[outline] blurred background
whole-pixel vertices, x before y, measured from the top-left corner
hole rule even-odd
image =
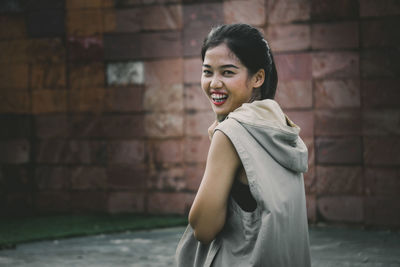
[[[2,217],[58,214],[129,213],[160,214],[187,214],[203,174],[209,144],[207,129],[214,119],[209,103],[200,88],[201,63],[200,50],[203,39],[213,25],[238,22],[250,23],[263,31],[274,53],[278,71],[279,81],[276,99],[290,118],[302,128],[301,135],[309,148],[309,170],[305,175],[309,223],[336,223],[352,225],[400,227],[400,83],[400,2],[396,0],[216,0],[212,1],[176,0],[1,0],[0,5],[0,212]]]

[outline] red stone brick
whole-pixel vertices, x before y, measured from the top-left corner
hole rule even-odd
[[[48,63],[46,64],[53,63],[64,63],[66,59],[66,53],[65,42],[59,38],[34,38],[29,40],[27,51],[28,59],[30,63]]]
[[[385,77],[397,79],[400,74],[400,53],[397,48],[387,48],[378,50],[376,49],[366,49],[362,50],[361,55],[361,76],[365,78],[387,78]]]
[[[82,37],[78,37],[72,36],[67,39],[68,55],[68,59],[71,61],[99,61],[103,60],[103,55],[104,54],[103,47],[103,41],[100,36]]]
[[[219,25],[224,23],[224,17],[222,3],[194,3],[196,4],[184,5],[183,8],[183,53],[186,56],[199,56],[203,40],[206,36],[210,30],[212,26]]]
[[[185,83],[199,83],[201,78],[202,72],[202,63],[201,58],[197,57],[195,58],[185,58],[184,63],[183,61],[184,75],[184,79],[183,79]]]
[[[62,89],[66,88],[66,68],[65,64],[51,63],[46,64],[45,62],[41,64],[35,64],[31,66],[30,75],[30,88],[35,89]]]
[[[400,90],[398,90],[398,85],[400,81],[398,80],[361,80],[362,88],[362,95],[363,105],[366,107],[376,108],[380,107],[391,108],[397,108],[399,104],[398,100],[400,97]]]
[[[392,110],[385,109],[383,110],[363,110],[363,135],[400,135],[400,124],[398,123],[400,120],[400,109]]]
[[[71,190],[98,190],[105,189],[107,184],[107,180],[106,169],[103,167],[76,166],[71,169]]]
[[[304,141],[307,147],[308,151],[308,169],[306,173],[304,173],[304,181],[306,194],[315,194],[316,192],[316,183],[317,183],[315,171],[315,156],[314,139],[312,138],[306,138],[302,141]]]
[[[150,194],[149,193],[148,204],[148,212],[151,214],[188,214],[192,203],[194,199],[194,195],[190,193],[171,193],[155,192]]]
[[[77,212],[85,212],[89,213],[96,212],[105,212],[107,208],[107,201],[108,195],[106,192],[96,191],[78,191],[74,192],[71,192],[70,203],[72,211]]]
[[[398,47],[400,43],[400,35],[399,31],[392,30],[400,25],[399,19],[390,18],[390,19],[379,20],[367,21],[362,21],[361,26],[362,46],[365,47],[388,47],[386,46]]]
[[[44,90],[37,90],[32,93],[32,112],[35,114],[48,113],[61,112],[65,112],[67,109],[67,90],[50,90],[46,89]]]
[[[120,34],[116,35],[103,35],[104,49],[104,55],[105,59],[110,60],[123,60],[125,61],[129,59],[136,59],[143,58],[141,51],[141,34]]]
[[[362,163],[362,145],[361,138],[357,137],[339,137],[335,138],[321,137],[316,139],[316,163],[347,164],[357,164]]]
[[[316,170],[317,172],[317,189],[318,195],[324,196],[325,195],[333,195],[337,194],[341,195],[345,194],[350,195],[361,195],[363,191],[363,172],[362,167],[358,166],[317,166]]]
[[[341,22],[337,23],[313,24],[312,27],[311,44],[313,49],[327,49],[350,48],[358,48],[359,44],[358,29],[358,22]]]
[[[28,89],[29,72],[27,64],[18,64],[10,65],[3,63],[0,66],[0,88],[5,89]]]
[[[185,117],[185,135],[188,136],[207,136],[208,138],[208,127],[216,120],[216,116],[214,112],[211,110],[207,111],[205,111],[193,113],[186,114]]]
[[[13,114],[27,114],[31,113],[31,103],[30,92],[25,90],[21,91],[11,90],[5,90],[3,89],[1,94],[0,95],[0,113]]]
[[[104,33],[106,33],[115,32],[117,27],[116,16],[116,9],[103,9],[103,17]]]
[[[189,190],[193,191],[197,191],[200,185],[205,169],[205,164],[186,164],[184,168],[184,174],[186,181],[186,188]]]
[[[371,166],[386,166],[395,165],[395,166],[400,164],[400,138],[396,136],[384,136],[380,137],[364,137],[364,164]]]
[[[70,135],[72,137],[78,138],[87,137],[103,137],[105,136],[103,127],[104,129],[103,115],[95,114],[85,114],[73,113],[68,116],[69,121]]]
[[[90,112],[99,113],[106,109],[106,104],[105,102],[109,99],[106,99],[106,90],[103,88],[94,88],[96,89],[89,88],[91,89],[72,90],[69,94],[69,110],[73,112]]]
[[[130,138],[141,137],[145,136],[144,119],[143,115],[105,115],[100,118],[100,124],[101,128],[100,132],[94,135],[105,137],[114,138]],[[89,130],[93,135],[94,133]]]
[[[316,209],[317,203],[315,195],[306,195],[306,201],[307,215],[308,221],[312,223],[312,222],[316,222]]]
[[[156,141],[152,142],[149,148],[149,154],[152,160],[156,163],[182,163],[184,157],[183,144],[181,140],[164,140],[162,141]]]
[[[106,146],[105,142],[97,141],[77,141],[55,140],[50,140],[39,141],[36,145],[35,156],[37,163],[77,163],[82,164],[86,163],[103,164],[105,163],[106,150]]]
[[[120,0],[115,3],[116,7],[120,8],[123,7],[128,7],[141,5],[158,4],[180,3],[183,1],[181,0],[139,0]],[[110,0],[105,0],[108,1],[112,1]],[[187,0],[183,0],[185,1]]]
[[[39,165],[35,170],[35,184],[39,191],[57,191],[62,190],[64,191],[70,189],[70,181],[71,173],[70,168],[57,166],[58,167],[48,166],[43,166]]]
[[[62,191],[60,192],[39,192],[34,194],[33,199],[35,210],[40,213],[52,213],[50,214],[59,213],[65,213],[71,211],[70,206],[70,201],[71,197],[70,192]]]
[[[61,8],[49,9],[47,5],[46,8],[37,8],[39,9],[29,11],[26,15],[26,22],[27,32],[28,36],[32,38],[49,37],[61,37],[65,36],[65,24],[64,26],[65,18],[65,11]]]
[[[314,135],[314,119],[313,112],[311,111],[288,111],[290,112],[286,112],[287,116],[296,124],[301,128],[300,135],[302,137],[313,137]]]
[[[310,37],[310,25],[272,25],[267,28],[267,32],[266,36],[271,48],[273,52],[282,51],[290,51],[305,50],[309,49],[311,44]]]
[[[223,5],[224,17],[224,22],[228,24],[237,23],[245,23],[250,24],[256,26],[264,26],[266,19],[265,4],[265,0],[253,0],[249,1],[239,0],[232,0],[230,1],[224,1]]]
[[[311,0],[311,18],[317,20],[337,19],[350,18],[358,18],[359,9],[357,0],[339,0],[335,1],[323,0]]]
[[[146,189],[146,183],[149,177],[147,170],[144,166],[135,166],[132,164],[127,165],[127,164],[123,165],[119,164],[119,165],[114,164],[112,165],[108,165],[107,168],[108,188],[114,190],[128,190],[138,192],[142,191]]]
[[[12,65],[26,63],[29,59],[28,53],[29,41],[25,39],[26,40],[5,40],[0,42],[0,62],[7,65],[10,64],[14,64]]]
[[[145,70],[145,85],[154,85],[177,84],[182,83],[183,79],[183,61],[179,57],[175,59],[161,59],[150,61],[146,61],[144,66]]]
[[[3,15],[1,16],[0,17],[0,25],[2,25],[0,28],[0,40],[5,39],[5,40],[16,39],[21,39],[25,37],[26,37],[26,32],[25,19],[23,15],[15,15],[9,16]]]
[[[12,165],[4,165],[0,167],[0,174],[1,178],[0,180],[0,184],[2,188],[0,192],[2,193],[5,192],[23,192],[27,194],[32,191],[32,184],[31,167],[24,165],[14,164]]]
[[[327,196],[318,198],[317,203],[317,207],[319,212],[324,219],[328,221],[339,222],[362,222],[364,219],[364,203],[362,197],[354,196]]]
[[[182,84],[164,85],[155,85],[155,84],[147,87],[144,93],[144,97],[143,104],[145,110],[156,112],[160,112],[164,111],[171,112],[179,112],[183,110],[183,88]]]
[[[75,9],[73,10],[68,10],[66,16],[66,20],[67,36],[74,36],[78,37],[83,36],[91,36],[98,35],[103,33],[103,24],[102,9]]]
[[[295,21],[302,21],[310,19],[310,4],[308,0],[267,0],[267,12],[268,22],[272,24],[279,23],[285,23]]]
[[[145,152],[144,141],[140,140],[131,140],[127,141],[114,141],[108,142],[107,148],[107,152],[108,156],[107,158],[109,163],[135,164],[144,162],[145,156]]]
[[[6,163],[17,164],[26,163],[30,162],[30,148],[31,150],[30,143],[25,139],[15,139],[13,140],[6,140],[0,141],[0,162],[2,163]]]
[[[150,176],[148,180],[148,188],[151,189],[167,191],[181,191],[185,188],[186,184],[184,174],[184,169],[181,167],[172,167],[165,169],[156,169],[152,170]]]
[[[400,218],[399,213],[400,207],[400,203],[399,199],[397,194],[397,196],[392,196],[384,197],[386,196],[372,197],[366,197],[365,202],[365,220],[366,224],[370,225],[389,226],[398,226],[400,223]]]
[[[341,136],[360,135],[362,130],[362,115],[359,109],[355,109],[351,110],[319,110],[315,111],[315,134],[319,136]]]
[[[313,104],[312,87],[311,80],[293,80],[289,81],[279,81],[276,93],[275,100],[282,106],[280,107],[290,109],[293,108],[311,108]]]
[[[141,35],[141,41],[141,54],[140,52],[142,58],[171,58],[180,57],[182,53],[181,31],[176,31],[174,32],[145,33]]]
[[[369,196],[386,196],[395,197],[400,194],[400,170],[397,166],[396,168],[365,168],[365,193]]]
[[[183,113],[153,113],[151,114],[145,115],[145,133],[150,137],[179,137],[183,136]]]
[[[274,57],[277,69],[278,75],[280,81],[297,80],[310,80],[312,76],[312,66],[311,55],[307,53],[302,53],[300,54],[285,54],[287,55],[281,54],[277,55]]]
[[[72,89],[103,88],[105,84],[104,67],[103,62],[94,62],[92,63],[72,64],[68,66],[69,70],[69,87]]]
[[[112,7],[113,5],[113,1],[111,0],[67,0],[66,3],[66,8],[67,10],[72,9],[78,9],[95,8],[99,8]]]
[[[210,102],[202,89],[199,84],[193,85],[195,84],[191,85],[186,85],[184,88],[184,104],[185,110],[190,111],[206,111],[211,110]]]
[[[202,136],[204,137],[190,138],[185,138],[184,143],[184,158],[186,163],[202,163],[206,162],[208,151],[210,144],[210,142],[208,136]]]
[[[106,109],[106,102],[105,104],[106,98],[106,90],[102,88],[94,88],[96,89],[74,90],[69,93],[69,110],[73,112],[92,112],[99,113]]]
[[[182,27],[182,9],[181,5],[156,5],[152,6],[145,6],[136,8],[128,9],[116,9],[116,32],[130,32],[162,30],[180,30]]]
[[[359,2],[360,8],[360,16],[363,17],[374,17],[379,16],[396,15],[400,14],[400,3],[396,0],[383,0],[379,1],[369,0],[360,0]]]
[[[32,136],[33,129],[32,128],[32,117],[28,115],[6,114],[4,115],[0,115],[0,125],[2,125],[2,127],[0,127],[0,139],[15,138],[28,137]]]
[[[318,108],[339,108],[356,107],[360,107],[361,103],[360,96],[360,81],[352,79],[330,79],[326,80],[319,80],[315,81],[315,88],[314,92],[315,106]]]
[[[145,204],[145,194],[141,193],[125,192],[111,192],[109,195],[107,205],[107,211],[112,214],[119,213],[143,213]]]
[[[143,93],[144,89],[140,86],[136,86],[132,88],[108,88],[106,95],[105,103],[108,110],[112,111],[123,112],[128,112],[143,111]]]
[[[325,78],[338,77],[342,78],[347,77],[359,77],[359,58],[358,53],[352,52],[319,52],[317,53],[313,53],[312,58],[312,74],[314,78]]]

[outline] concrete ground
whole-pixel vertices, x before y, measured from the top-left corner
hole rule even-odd
[[[150,266],[158,267],[173,266],[173,257],[177,243],[185,228],[175,228],[161,229],[149,231],[131,232],[47,241],[37,242],[19,245],[14,249],[0,251],[0,266],[4,266],[61,267],[80,266],[84,267],[121,266],[141,267]],[[330,228],[310,228],[310,237],[312,261],[313,266],[319,266],[323,267],[334,266],[364,267],[375,266],[389,267],[400,266],[400,234],[386,231],[370,231]]]

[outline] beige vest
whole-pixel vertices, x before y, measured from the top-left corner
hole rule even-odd
[[[282,111],[277,103],[272,100],[264,100],[244,104],[239,108],[229,114],[226,120],[220,123],[215,129],[223,132],[232,142],[241,160],[248,179],[250,190],[257,203],[257,209],[252,212],[244,212],[230,196],[229,202],[227,220],[222,230],[213,242],[208,245],[203,245],[194,238],[193,231],[189,224],[177,248],[176,257],[177,266],[187,267],[192,266],[215,266],[230,267],[239,266],[306,267],[311,266],[310,261],[309,243],[303,174],[307,169],[307,148],[299,136],[300,128],[291,121]]]

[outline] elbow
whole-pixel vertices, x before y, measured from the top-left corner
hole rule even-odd
[[[213,225],[206,225],[203,221],[202,223],[198,223],[194,216],[189,216],[189,223],[192,228],[193,228],[194,236],[198,241],[205,245],[206,245],[212,242],[215,238],[221,227],[213,227]]]
[[[194,229],[194,237],[200,242],[205,245],[207,245],[211,243],[215,238],[215,235],[214,235],[210,233],[198,231],[199,230]]]

